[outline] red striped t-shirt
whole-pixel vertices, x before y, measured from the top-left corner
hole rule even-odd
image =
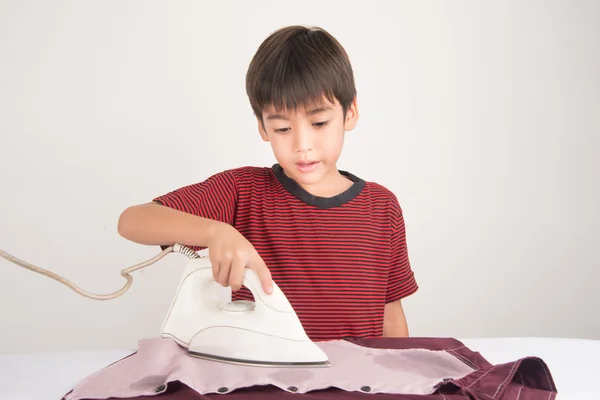
[[[395,195],[381,185],[363,180],[345,171],[339,171],[354,183],[347,191],[330,198],[317,197],[307,192],[285,174],[279,164],[272,167],[241,167],[216,174],[201,182],[183,187],[154,199],[158,203],[181,211],[231,224],[252,243],[270,270],[273,278],[291,303],[311,340],[328,340],[349,337],[375,337],[382,335],[384,304],[412,295],[418,288],[408,257],[404,222],[401,208]],[[234,294],[234,299],[251,299],[251,293],[244,287]],[[195,249],[199,247],[183,243]]]

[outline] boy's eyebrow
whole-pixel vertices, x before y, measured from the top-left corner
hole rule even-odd
[[[278,114],[270,114],[265,118],[268,120],[275,120],[279,119],[280,120],[284,120],[286,119],[285,116]]]
[[[329,106],[320,106],[307,112],[307,115],[312,115],[333,109]],[[285,120],[287,119],[284,115],[278,114],[270,114],[265,118],[268,120]]]
[[[322,112],[327,111],[332,109],[332,107],[328,106],[322,106],[317,108],[316,108],[309,111],[308,114],[309,115],[313,115]]]

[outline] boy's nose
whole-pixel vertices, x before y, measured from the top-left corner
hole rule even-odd
[[[310,132],[304,131],[297,131],[294,137],[294,146],[296,152],[305,152],[309,151],[313,149],[312,137]]]

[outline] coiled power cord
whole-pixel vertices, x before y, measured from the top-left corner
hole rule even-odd
[[[0,249],[0,257],[29,270],[51,278],[67,286],[79,294],[88,298],[96,300],[108,300],[113,299],[122,295],[129,290],[133,282],[133,278],[130,274],[155,263],[171,252],[176,252],[181,253],[194,260],[202,257],[189,247],[177,243],[166,248],[153,258],[125,269],[121,271],[121,274],[127,281],[123,288],[112,293],[101,295],[88,292],[80,288],[65,278],[57,274],[29,263],[19,259],[7,253]]]

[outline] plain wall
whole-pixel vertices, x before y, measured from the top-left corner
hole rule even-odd
[[[260,140],[244,88],[246,68],[258,46],[272,31],[288,24],[319,25],[333,33],[347,49],[355,69],[361,119],[356,130],[349,133],[339,168],[384,185],[396,193],[404,210],[410,257],[421,290],[404,302],[412,336],[492,337],[513,336],[600,338],[600,1],[333,1],[329,2],[233,1],[0,1],[0,250],[59,274],[91,293],[116,292],[125,282],[119,271],[156,255],[160,249],[131,243],[117,235],[117,219],[125,208],[229,168],[245,165],[269,166],[275,162],[268,145]],[[0,352],[136,347],[138,339],[157,336],[186,262],[186,256],[173,254],[134,275],[133,287],[121,298],[103,302],[84,298],[60,283],[0,259]]]

